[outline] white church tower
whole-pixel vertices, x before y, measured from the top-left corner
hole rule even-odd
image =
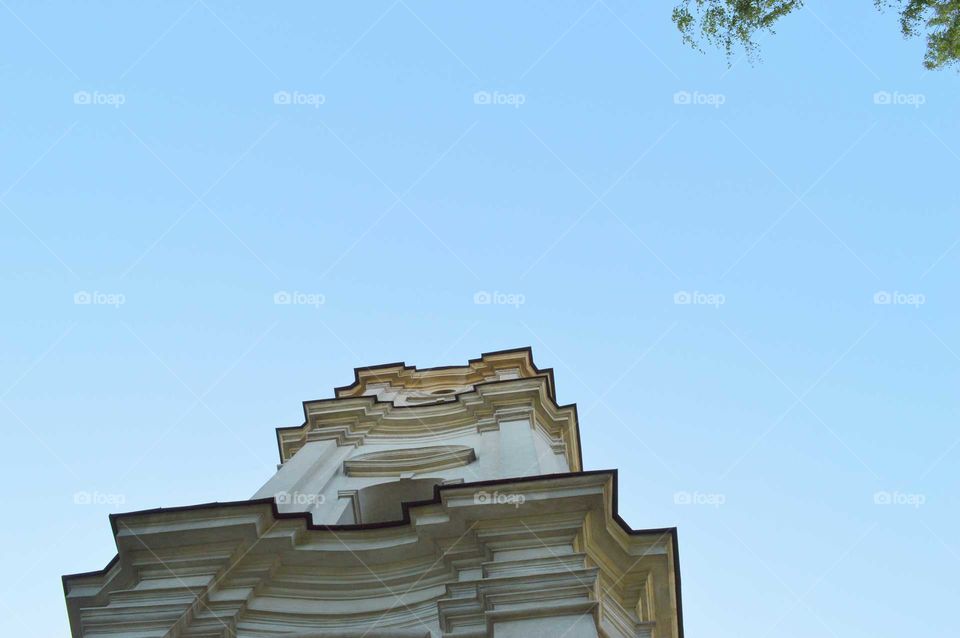
[[[73,637],[102,638],[387,638],[683,638],[676,528],[633,530],[617,514],[617,471],[582,471],[576,405],[557,405],[552,370],[536,368],[529,348],[489,353],[462,366],[418,370],[400,363],[356,369],[354,383],[336,389],[334,398],[304,402],[304,424],[277,429],[280,469],[251,499],[110,515],[118,555],[101,571],[64,576],[63,581]]]

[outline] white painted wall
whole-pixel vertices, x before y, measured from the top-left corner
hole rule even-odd
[[[308,442],[290,459],[254,494],[253,498],[275,497],[281,512],[312,512],[316,524],[335,524],[354,521],[348,511],[352,507],[350,499],[342,495],[383,483],[400,481],[402,477],[354,477],[345,475],[343,464],[346,460],[368,453],[430,446],[457,445],[471,447],[475,452],[477,460],[467,465],[416,474],[405,478],[435,479],[439,482],[475,482],[570,471],[565,456],[551,449],[549,436],[535,425],[530,417],[512,417],[483,426],[483,431],[461,432],[413,440],[394,440],[369,437],[362,445],[338,447],[334,440]],[[398,494],[406,491],[398,485]]]

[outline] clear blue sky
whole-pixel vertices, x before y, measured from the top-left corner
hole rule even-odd
[[[302,422],[301,400],[326,397],[360,365],[400,360],[423,366],[461,363],[485,351],[531,344],[538,364],[555,367],[560,400],[579,403],[586,468],[620,468],[622,515],[633,527],[679,526],[687,635],[719,638],[955,636],[960,561],[958,475],[959,248],[957,74],[923,72],[923,42],[901,40],[894,15],[875,12],[872,0],[814,1],[762,41],[763,62],[755,66],[685,49],[670,21],[671,2],[329,3],[230,3],[215,1],[61,3],[2,0],[0,4],[0,287],[2,475],[6,488],[0,635],[24,633],[21,619],[41,623],[30,635],[55,637],[68,632],[59,575],[100,568],[114,555],[108,512],[247,498],[272,474],[276,461],[274,427]]]

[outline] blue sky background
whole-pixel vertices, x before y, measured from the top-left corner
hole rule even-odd
[[[686,49],[669,19],[672,2],[580,1],[508,3],[230,3],[214,1],[64,3],[2,0],[0,8],[0,296],[1,476],[6,484],[0,633],[63,637],[68,631],[59,575],[101,568],[115,554],[107,513],[248,497],[271,475],[277,462],[274,427],[302,422],[301,400],[326,397],[361,365],[401,360],[421,366],[461,363],[486,351],[531,344],[538,365],[555,367],[560,401],[579,403],[586,468],[620,468],[622,516],[636,528],[679,525],[687,635],[737,638],[955,636],[958,566],[958,266],[960,259],[956,177],[960,171],[956,72],[924,72],[922,41],[902,41],[894,14],[879,14],[869,0],[810,3],[763,41],[759,65]],[[486,290],[493,303],[473,303]]]

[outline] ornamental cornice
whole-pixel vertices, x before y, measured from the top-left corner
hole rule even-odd
[[[547,436],[554,451],[565,454],[570,468],[578,471],[581,467],[576,405],[558,406],[551,395],[548,377],[541,376],[483,383],[445,403],[413,406],[399,406],[367,396],[318,400],[304,403],[305,420],[302,425],[276,429],[281,462],[285,462],[309,441],[333,440],[340,446],[357,446],[373,442],[440,440],[459,433],[482,432],[498,428],[501,422],[532,416],[535,424]]]
[[[370,526],[318,526],[304,513],[281,513],[270,499],[128,513],[112,517],[119,558],[104,571],[63,578],[73,625],[104,633],[129,632],[150,632],[163,628],[169,638],[179,638],[223,631],[223,623],[239,635],[294,623],[314,629],[360,630],[381,618],[383,627],[412,629],[462,615],[464,622],[489,624],[503,617],[530,617],[549,607],[554,612],[578,608],[607,621],[609,637],[648,635],[650,623],[656,622],[658,636],[677,638],[675,585],[675,534],[670,530],[632,531],[618,519],[615,498],[616,472],[603,471],[437,486],[432,501],[405,504],[403,520]],[[475,496],[481,489],[523,496],[523,502],[480,501]],[[610,520],[627,539],[627,552],[610,535]],[[397,605],[392,592],[405,592],[402,605]],[[636,565],[618,573],[613,566]]]
[[[420,369],[415,366],[409,366],[402,362],[355,368],[354,373],[355,381],[351,384],[335,388],[335,397],[340,398],[358,397],[371,393],[382,387],[388,387],[428,391],[462,388],[507,377],[525,378],[539,376],[546,378],[551,396],[555,398],[552,368],[539,369],[534,362],[531,348],[522,348],[485,353],[478,358],[470,360],[466,366],[446,366]]]

